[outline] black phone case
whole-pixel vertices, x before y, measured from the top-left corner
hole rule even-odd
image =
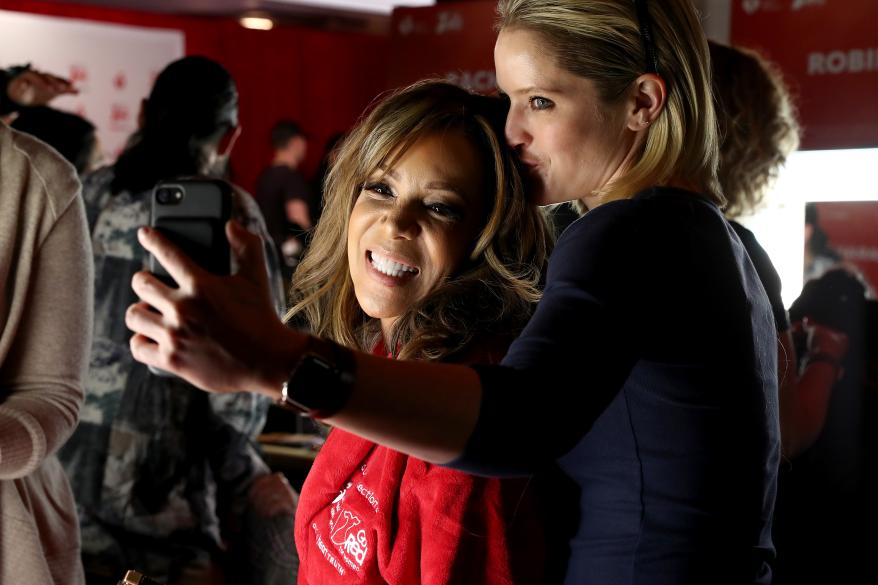
[[[150,224],[177,246],[198,265],[217,275],[227,275],[230,271],[230,253],[228,241],[225,234],[225,224],[231,218],[232,196],[230,185],[220,180],[195,178],[158,183],[153,191]],[[156,259],[150,254],[150,271],[169,284],[176,286],[171,277]],[[159,192],[164,189],[181,189],[183,198],[175,202],[159,202]]]
[[[162,233],[196,263],[210,272],[219,275],[230,274],[230,249],[225,233],[225,224],[231,218],[232,192],[229,184],[215,179],[190,178],[173,181],[165,181],[157,184],[153,191],[150,219],[150,225]],[[177,287],[176,283],[154,256],[150,255],[149,261],[150,271],[170,286]],[[159,202],[159,194],[162,189],[179,189],[183,195],[179,201],[169,202]],[[150,366],[149,370],[155,375],[173,377],[172,373]]]

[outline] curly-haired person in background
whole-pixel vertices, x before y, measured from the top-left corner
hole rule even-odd
[[[840,372],[840,363],[848,348],[845,334],[806,320],[795,325],[808,338],[808,352],[801,372],[793,344],[792,327],[781,297],[781,281],[768,255],[752,232],[733,219],[752,212],[759,207],[790,153],[798,147],[800,131],[793,102],[777,68],[754,51],[709,42],[718,115],[722,138],[718,175],[728,202],[724,211],[748,252],[771,302],[778,333],[778,364],[781,437],[784,454],[787,458],[794,458],[816,440],[824,424],[831,390]]]

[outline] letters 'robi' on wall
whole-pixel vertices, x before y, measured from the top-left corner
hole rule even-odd
[[[795,94],[805,132],[802,147],[809,149],[856,148],[878,147],[878,100],[874,97],[878,89],[878,35],[875,28],[878,17],[878,3],[874,0],[733,0],[731,34],[733,44],[757,49],[779,65]]]

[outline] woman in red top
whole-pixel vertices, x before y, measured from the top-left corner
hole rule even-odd
[[[547,231],[538,209],[527,205],[509,153],[502,145],[503,104],[498,100],[476,96],[444,82],[422,82],[391,96],[378,105],[345,142],[327,181],[325,210],[309,250],[293,280],[294,305],[287,318],[343,345],[400,359],[498,362],[510,341],[524,325],[538,296],[538,282],[548,247]],[[339,430],[332,430],[305,483],[297,511],[296,542],[300,557],[299,583],[438,584],[468,582],[491,583],[539,583],[541,567],[541,536],[534,508],[534,489],[527,480],[487,479],[432,465]]]

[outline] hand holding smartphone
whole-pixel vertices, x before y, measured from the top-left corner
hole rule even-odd
[[[216,275],[230,275],[230,248],[225,233],[225,225],[231,217],[232,201],[232,191],[230,185],[224,181],[204,178],[190,178],[180,180],[159,182],[153,190],[150,219],[150,225],[166,237],[199,266]],[[149,270],[169,286],[177,288],[177,284],[151,253],[149,260]],[[150,371],[157,375],[172,376],[165,371],[150,367]]]

